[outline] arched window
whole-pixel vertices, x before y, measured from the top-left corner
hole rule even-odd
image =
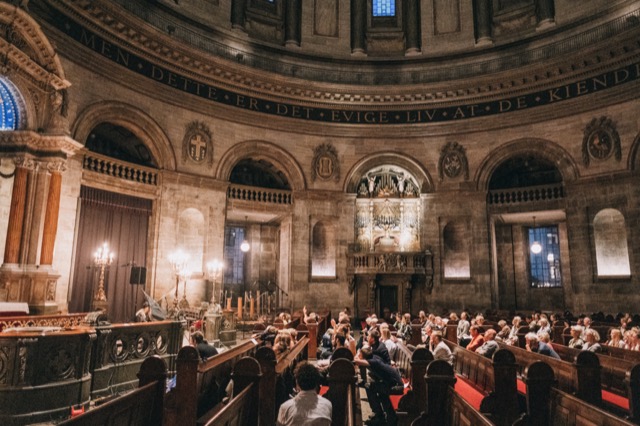
[[[615,209],[608,208],[599,211],[595,216],[593,220],[593,227],[597,269],[597,273],[598,277],[626,277],[630,276],[630,265],[629,261],[627,237],[624,217],[622,213]]]
[[[18,108],[16,100],[7,84],[0,78],[0,131],[11,130],[17,130],[18,121]]]
[[[372,11],[374,17],[392,17],[396,15],[395,6],[395,0],[373,0],[372,5]]]

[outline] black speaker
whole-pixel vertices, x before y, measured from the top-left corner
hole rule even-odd
[[[136,285],[145,284],[146,280],[146,267],[141,267],[133,266],[131,269],[130,281],[128,282],[132,285]]]

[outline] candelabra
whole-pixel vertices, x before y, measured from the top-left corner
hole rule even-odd
[[[189,306],[186,297],[186,281],[190,274],[187,268],[187,264],[189,256],[180,249],[169,256],[169,261],[171,265],[173,273],[176,278],[176,284],[175,295],[173,303],[173,307],[176,312],[178,308],[179,303],[180,307],[185,308]],[[181,280],[184,280],[184,284],[183,299],[179,302],[178,301],[179,285]]]
[[[208,275],[212,283],[212,291],[210,305],[210,310],[214,309],[214,308],[218,302],[216,301],[217,287],[218,281],[224,268],[224,263],[218,260],[217,258],[212,261],[207,263],[207,269]]]
[[[98,288],[94,296],[94,308],[106,305],[107,300],[104,287],[105,275],[105,269],[112,264],[114,257],[114,253],[110,252],[109,249],[108,243],[105,242],[94,254],[94,265],[99,268],[100,273],[99,274]]]

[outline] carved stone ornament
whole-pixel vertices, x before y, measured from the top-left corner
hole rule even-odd
[[[314,156],[312,162],[312,172],[311,176],[313,181],[317,179],[324,180],[328,180],[332,179],[338,181],[340,177],[340,167],[336,149],[330,144],[322,144],[314,148]]]
[[[609,159],[614,154],[616,161],[621,161],[622,156],[620,138],[613,121],[604,116],[599,118],[595,118],[585,127],[582,149],[583,164],[588,167],[591,159],[602,161]]]
[[[439,163],[439,172],[440,180],[443,181],[445,176],[450,179],[455,179],[464,173],[464,179],[465,181],[469,179],[469,171],[465,148],[455,142],[450,142],[445,145],[441,151]]]
[[[195,121],[188,124],[186,128],[185,136],[183,140],[183,162],[188,158],[192,161],[198,163],[204,163],[206,159],[209,166],[211,166],[213,162],[213,148],[211,132],[205,124],[197,121]]]

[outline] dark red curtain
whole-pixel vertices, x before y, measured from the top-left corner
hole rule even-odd
[[[95,253],[106,241],[114,255],[114,261],[105,271],[105,287],[108,303],[108,316],[111,322],[128,322],[133,320],[136,311],[144,300],[143,290],[145,285],[130,285],[131,270],[133,266],[146,267],[148,224],[152,209],[152,201],[144,199],[82,186],[81,191],[80,216],[71,296],[69,312],[87,312],[91,310],[92,299],[98,287],[99,268],[95,267],[93,260]]]

